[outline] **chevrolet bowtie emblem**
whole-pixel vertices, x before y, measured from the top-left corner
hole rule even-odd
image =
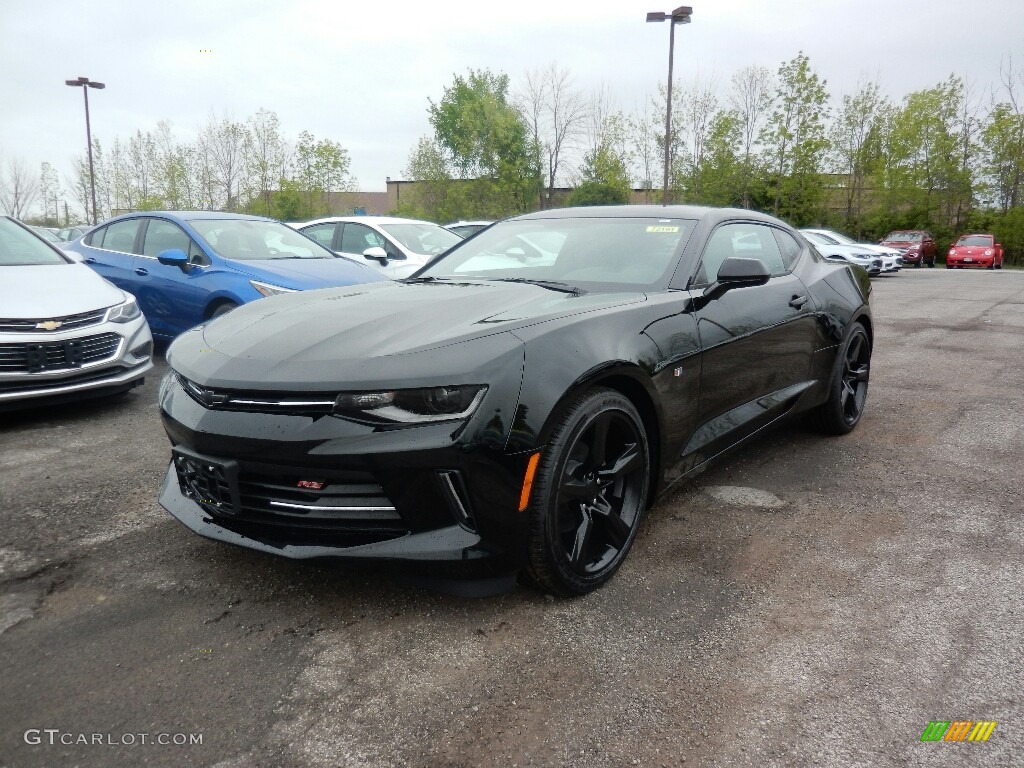
[[[47,321],[42,321],[36,324],[35,328],[39,330],[53,331],[59,328],[63,325],[62,321],[56,320],[45,320]]]

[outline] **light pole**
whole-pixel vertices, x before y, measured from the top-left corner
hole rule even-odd
[[[101,89],[105,88],[105,83],[90,81],[88,77],[79,77],[74,80],[66,80],[64,84],[74,87],[82,87],[84,96],[86,122],[87,136],[87,144],[89,163],[92,206],[92,224],[98,223],[97,218],[97,211],[94,172],[91,139],[91,130],[89,113],[88,94],[88,89],[91,88]]]
[[[646,17],[646,22],[670,22],[670,36],[666,109],[666,124],[664,170],[663,205],[667,205],[669,185],[672,95],[673,67],[674,35],[675,24],[687,24],[691,22],[692,8],[688,6],[680,6],[670,13],[660,12],[649,12]]]

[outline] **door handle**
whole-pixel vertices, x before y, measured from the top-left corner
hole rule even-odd
[[[135,274],[139,275],[140,276],[144,276],[148,275],[148,270],[144,268],[135,268],[134,270]]]
[[[800,309],[807,301],[807,297],[794,295],[790,301],[789,306],[796,309]]]

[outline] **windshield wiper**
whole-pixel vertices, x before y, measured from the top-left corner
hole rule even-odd
[[[517,277],[511,278],[492,278],[493,281],[518,283],[524,283],[533,285],[555,291],[577,295],[584,295],[586,291],[578,287],[563,282]]]
[[[419,277],[409,277],[399,280],[399,282],[410,283],[425,282],[429,282],[445,280],[447,278],[441,278],[433,276],[421,276]]]

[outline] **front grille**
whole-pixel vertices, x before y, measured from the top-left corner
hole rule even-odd
[[[323,416],[332,413],[337,393],[309,393],[298,395],[294,392],[286,393],[264,392],[249,392],[238,390],[215,389],[202,386],[178,374],[178,381],[189,396],[208,409],[240,411],[261,413],[315,416]]]
[[[120,335],[113,333],[104,333],[86,337],[61,341],[34,343],[0,343],[0,373],[37,373],[47,371],[72,370],[87,364],[112,358],[116,355],[122,339]]]
[[[0,318],[0,332],[62,332],[79,328],[84,328],[101,323],[106,315],[106,309],[102,309],[84,313],[52,318],[25,319],[21,318]],[[55,327],[47,327],[47,324],[60,324]]]
[[[181,492],[211,514],[219,525],[256,537],[266,537],[278,541],[330,542],[346,546],[397,537],[409,532],[408,526],[371,473],[360,471],[286,468],[281,466],[271,471],[249,471],[234,461],[213,460],[180,448],[174,448],[174,464]],[[299,487],[300,481],[314,487]]]

